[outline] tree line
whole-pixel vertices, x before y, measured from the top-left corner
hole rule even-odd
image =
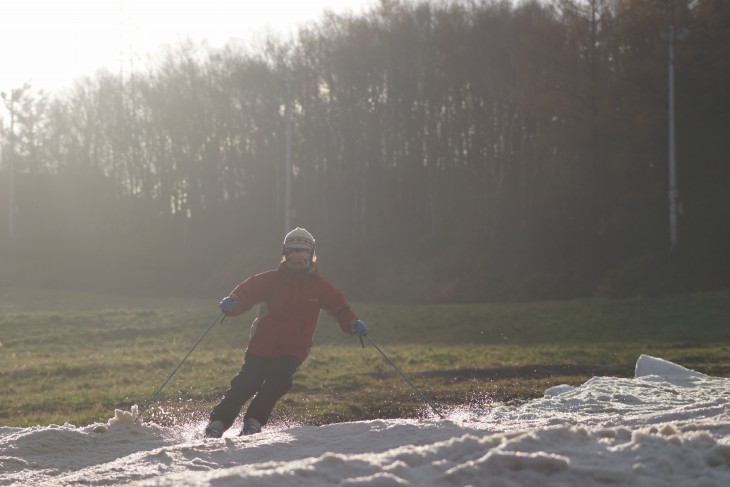
[[[367,13],[342,15],[325,12],[318,22],[301,27],[294,40],[268,39],[255,48],[230,45],[219,50],[185,41],[161,54],[148,72],[116,73],[101,71],[56,94],[25,85],[4,96],[0,208],[9,204],[9,166],[14,167],[14,211],[0,213],[0,228],[15,227],[0,238],[2,284],[102,287],[127,292],[221,294],[247,274],[275,265],[286,222],[311,229],[319,243],[320,266],[354,298],[430,301],[560,298],[601,294],[646,294],[726,287],[730,273],[723,254],[730,243],[730,194],[727,190],[730,113],[730,4],[721,0],[398,1],[383,0]],[[670,251],[668,205],[668,45],[661,35],[670,26],[688,30],[688,38],[675,42],[676,132],[680,208],[678,246]],[[291,169],[288,199],[285,171]]]

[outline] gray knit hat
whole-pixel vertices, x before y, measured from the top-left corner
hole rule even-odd
[[[315,238],[305,229],[297,227],[286,235],[284,240],[282,252],[285,254],[294,249],[305,250],[313,254],[315,247]]]

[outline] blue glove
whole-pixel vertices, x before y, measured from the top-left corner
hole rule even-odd
[[[236,302],[236,298],[233,296],[228,296],[221,300],[219,304],[219,308],[223,313],[227,315],[233,312],[235,308]]]
[[[356,335],[361,336],[367,335],[367,327],[365,323],[361,320],[355,320],[350,324],[351,332]]]

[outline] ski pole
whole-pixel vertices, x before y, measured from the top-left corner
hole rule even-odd
[[[385,359],[402,377],[415,391],[421,398],[422,400],[430,406],[434,413],[442,419],[444,419],[444,417],[437,409],[434,405],[413,383],[405,374],[382,350],[374,341],[369,335],[365,335],[370,342],[376,349]],[[360,338],[362,344],[362,335]]]
[[[190,349],[182,360],[178,364],[158,389],[152,397],[147,400],[133,421],[136,422],[147,409],[156,399],[164,388],[195,349],[202,341],[205,337],[217,324],[222,323],[225,319],[225,313],[221,312],[209,326],[197,341]]]

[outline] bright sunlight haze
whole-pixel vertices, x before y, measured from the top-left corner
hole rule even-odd
[[[285,37],[295,35],[299,26],[320,19],[326,10],[341,14],[351,12],[356,14],[375,3],[367,0],[325,0],[303,1],[270,0],[265,2],[226,0],[11,0],[2,2],[3,27],[0,31],[0,56],[3,68],[0,74],[0,91],[8,92],[28,82],[34,87],[51,91],[68,86],[76,78],[92,75],[101,67],[115,72],[144,69],[149,55],[153,55],[162,46],[188,39],[218,47],[230,42],[254,42],[268,33]]]

